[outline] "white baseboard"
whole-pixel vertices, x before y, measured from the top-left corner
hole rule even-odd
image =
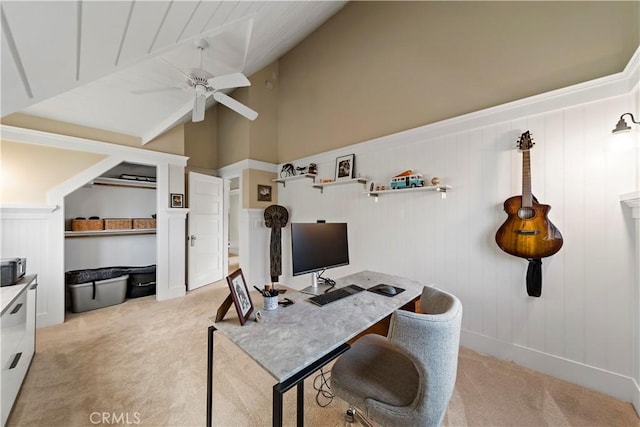
[[[635,381],[633,381],[633,388],[634,386],[632,403],[636,412],[640,418],[640,385]]]
[[[182,287],[171,287],[160,295],[156,294],[157,301],[163,301],[184,296],[186,295],[186,290],[184,286],[180,286]]]
[[[37,313],[36,318],[36,326],[38,329],[47,327],[63,323],[65,319],[64,318],[64,312],[61,319],[59,314],[56,315],[46,312],[44,313]]]
[[[636,412],[640,413],[640,389],[635,381],[629,377],[571,360],[496,339],[473,332],[462,330],[461,335],[461,345],[482,354],[487,354],[505,360],[512,361],[527,368],[603,393],[624,401],[630,402],[634,405]]]

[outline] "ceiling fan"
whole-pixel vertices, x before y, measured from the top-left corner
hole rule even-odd
[[[207,98],[212,95],[215,100],[231,109],[252,121],[257,118],[258,113],[245,105],[225,94],[222,90],[250,86],[250,82],[244,74],[238,72],[215,77],[214,75],[203,69],[202,53],[209,46],[207,40],[201,39],[195,43],[200,55],[200,67],[191,69],[183,70],[160,56],[161,60],[183,75],[187,79],[186,85],[152,89],[132,91],[135,94],[142,94],[172,90],[183,90],[192,88],[195,93],[195,97],[192,110],[192,121],[196,122],[204,120],[205,111]]]

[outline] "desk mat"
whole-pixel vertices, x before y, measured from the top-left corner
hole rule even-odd
[[[393,297],[405,291],[405,289],[391,285],[383,284],[379,284],[367,289],[367,291],[379,294],[385,296],[389,297]],[[380,288],[384,286],[390,286],[396,289],[396,294],[394,295],[389,295],[384,293],[380,291]]]

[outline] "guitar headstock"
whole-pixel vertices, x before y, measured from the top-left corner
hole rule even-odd
[[[517,148],[522,151],[527,151],[531,149],[535,143],[534,143],[529,131],[525,131],[518,140],[516,144]]]

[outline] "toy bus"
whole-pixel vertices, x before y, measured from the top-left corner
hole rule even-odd
[[[392,178],[390,185],[391,189],[399,189],[416,187],[420,187],[424,186],[424,179],[422,174],[410,174],[412,175],[399,176]]]

